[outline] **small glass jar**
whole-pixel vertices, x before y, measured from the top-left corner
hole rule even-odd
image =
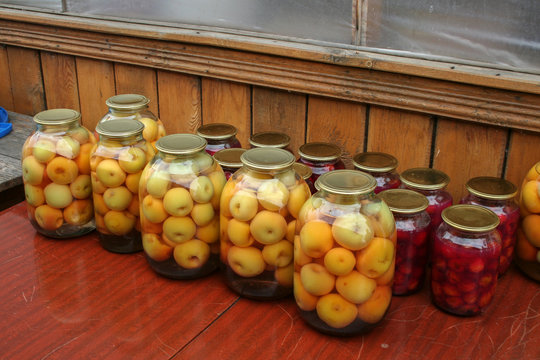
[[[517,187],[507,180],[494,177],[476,177],[469,180],[466,185],[469,194],[462,198],[460,203],[465,204],[472,204],[485,207],[493,211],[500,218],[500,223],[497,229],[500,234],[502,245],[501,256],[499,266],[499,275],[505,274],[511,263],[516,239],[516,233],[519,221],[519,206],[515,200],[517,192]]]
[[[443,310],[453,314],[467,316],[479,314],[490,304],[497,284],[499,260],[501,251],[501,244],[499,232],[495,230],[499,224],[499,219],[495,213],[488,209],[477,205],[461,204],[452,206],[443,210],[442,215],[443,222],[435,232],[433,248],[431,255],[432,260],[431,281],[431,292],[433,303]]]
[[[149,110],[148,105],[150,101],[147,97],[137,94],[120,94],[109,98],[106,100],[106,104],[109,108],[108,113],[104,115],[100,122],[126,118],[140,121],[144,124],[143,137],[145,141],[152,145],[155,151],[155,142],[160,138],[166,135],[166,132],[162,122]]]
[[[397,244],[394,280],[392,288],[394,295],[408,295],[421,289],[424,283],[426,265],[428,258],[428,238],[430,230],[430,217],[426,211],[429,204],[427,198],[423,195],[415,191],[404,189],[389,189],[378,194],[388,205],[394,216],[397,232]]]
[[[207,275],[219,267],[219,208],[220,196],[226,181],[224,173],[211,156],[205,151],[206,141],[202,137],[192,134],[172,134],[159,139],[156,145],[158,152],[146,167],[140,180],[139,199],[141,206],[141,217],[142,243],[148,261],[153,270],[163,276],[174,279],[194,279]]]
[[[302,163],[295,162],[293,165],[294,170],[301,176],[309,187],[312,195],[316,192],[316,191],[315,187],[311,180],[312,172],[311,168],[306,165]]]
[[[145,127],[142,122],[125,119],[102,122],[97,125],[96,130],[100,137],[99,142],[92,152],[90,162],[93,195],[96,225],[101,246],[109,251],[119,253],[132,253],[142,250],[139,215],[139,201],[138,197],[139,183],[143,170],[147,163],[154,155],[153,147],[147,145],[142,134]]]
[[[232,175],[223,189],[220,206],[221,215],[220,219],[221,259],[223,264],[226,284],[234,291],[242,296],[254,299],[267,300],[285,297],[292,293],[293,270],[293,244],[297,219],[302,205],[310,196],[309,189],[304,180],[293,170],[294,156],[286,150],[273,148],[254,148],[246,151],[241,157],[243,167]]]
[[[279,148],[291,151],[289,147],[290,143],[290,137],[284,133],[278,132],[269,131],[267,132],[262,132],[256,133],[251,135],[249,141],[251,148],[257,148],[266,147]]]
[[[80,113],[70,109],[51,109],[36,114],[34,118],[37,128],[27,139],[22,148],[22,175],[29,219],[34,228],[40,233],[46,236],[60,239],[81,236],[95,229],[93,205],[91,198],[90,161],[90,153],[96,142],[95,137],[84,127],[80,123]]]
[[[300,157],[298,161],[310,167],[312,170],[311,180],[314,185],[319,176],[327,172],[340,169],[345,169],[345,166],[341,159],[342,150],[336,145],[322,142],[310,142],[312,143],[307,143],[301,146],[298,151]]]
[[[396,158],[389,154],[378,152],[365,152],[357,154],[353,157],[353,164],[357,170],[363,171],[373,176],[377,180],[377,185],[374,191],[377,194],[384,190],[400,188],[401,182],[399,175],[396,170],[398,166],[398,162]]]
[[[368,174],[353,170],[338,170],[322,174],[317,181],[318,191],[303,206],[298,217],[297,234],[294,239],[294,296],[302,318],[311,326],[324,333],[335,335],[352,335],[367,332],[378,324],[382,320],[390,306],[395,263],[396,231],[393,215],[386,204],[373,193],[376,183],[375,179]]]
[[[209,124],[203,125],[197,129],[197,135],[201,136],[207,141],[206,150],[210,155],[213,155],[220,150],[231,148],[241,148],[241,144],[236,137],[237,129],[232,125],[224,123],[211,123]]]
[[[540,282],[540,235],[540,198],[540,194],[537,189],[540,189],[540,162],[538,162],[527,173],[522,183],[519,201],[521,218],[519,227],[517,231],[517,239],[515,249],[515,262],[522,272],[538,282]]]
[[[215,160],[221,167],[225,175],[227,180],[232,176],[232,174],[242,167],[241,156],[246,150],[241,148],[231,148],[220,150],[213,155]]]

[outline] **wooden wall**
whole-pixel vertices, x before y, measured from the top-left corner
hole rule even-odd
[[[353,154],[363,151],[381,151],[390,153],[397,157],[400,164],[398,171],[417,166],[429,166],[445,171],[451,178],[449,189],[456,200],[465,193],[464,185],[470,177],[484,175],[504,177],[519,185],[528,168],[540,159],[540,134],[521,130],[493,126],[378,106],[367,103],[358,103],[240,83],[151,68],[4,45],[0,47],[0,105],[8,110],[31,115],[45,109],[63,107],[72,108],[81,111],[84,125],[92,130],[107,110],[105,100],[112,95],[122,93],[139,93],[151,98],[150,108],[164,123],[168,133],[193,132],[203,123],[226,122],[238,127],[240,140],[245,146],[250,133],[274,129],[291,135],[293,150],[308,141],[330,141],[342,146],[348,165]]]

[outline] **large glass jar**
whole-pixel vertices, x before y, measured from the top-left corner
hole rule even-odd
[[[374,191],[377,194],[384,190],[400,188],[401,182],[399,175],[396,170],[398,166],[398,162],[396,158],[389,154],[378,152],[364,152],[355,155],[353,158],[353,164],[357,170],[363,171],[371,175],[375,178],[377,185]]]
[[[428,238],[430,230],[430,217],[426,211],[429,204],[427,198],[423,195],[415,191],[404,189],[390,189],[381,192],[379,195],[386,203],[392,212],[394,216],[397,232],[397,243],[396,258],[394,280],[392,288],[394,295],[408,295],[422,288],[424,282],[426,266],[428,258]]]
[[[521,217],[520,221],[520,225],[517,231],[517,239],[515,251],[515,262],[521,270],[531,278],[540,282],[540,184],[540,161],[529,170],[522,183],[519,200]]]
[[[310,142],[312,143],[307,143],[301,146],[298,151],[300,157],[298,161],[308,166],[312,169],[312,175],[310,179],[314,185],[319,176],[327,172],[340,169],[345,169],[345,166],[341,159],[342,150],[336,145],[323,142]]]
[[[515,200],[517,192],[517,187],[507,180],[494,177],[476,177],[469,180],[466,185],[469,194],[459,201],[464,204],[471,204],[483,206],[493,211],[500,218],[500,223],[497,229],[500,234],[502,246],[499,268],[499,275],[505,274],[511,263],[516,239],[516,235],[519,219],[519,206]]]
[[[143,138],[155,148],[155,142],[160,138],[166,135],[166,132],[162,122],[149,110],[148,105],[150,101],[147,97],[137,94],[122,94],[120,95],[113,96],[106,100],[106,104],[109,108],[108,113],[104,115],[100,122],[125,118],[141,121],[144,125]]]
[[[374,178],[365,173],[353,170],[338,170],[321,175],[316,183],[319,189],[303,206],[298,217],[297,234],[294,239],[294,295],[302,318],[310,325],[321,332],[333,335],[351,335],[365,332],[376,326],[382,319],[390,306],[395,262],[396,232],[393,215],[386,204],[373,193],[376,183]]]
[[[108,251],[119,253],[130,253],[142,250],[139,215],[139,201],[138,197],[139,183],[143,170],[147,163],[154,155],[153,148],[148,146],[142,135],[144,128],[143,123],[127,119],[120,119],[98,123],[96,130],[100,137],[99,141],[91,155],[90,163],[96,226],[99,233],[100,244]]]
[[[142,243],[148,261],[153,270],[163,276],[175,279],[195,279],[206,275],[219,268],[219,204],[221,193],[226,182],[224,173],[211,156],[205,150],[206,140],[194,134],[172,134],[159,139],[156,145],[158,153],[146,167],[140,180],[139,201],[141,205]]]
[[[257,148],[246,151],[241,157],[243,167],[229,179],[222,192],[220,208],[221,260],[224,266],[224,274],[227,285],[237,293],[248,298],[264,300],[284,297],[292,293],[293,269],[293,244],[297,220],[301,207],[310,196],[309,188],[301,177],[293,170],[294,156],[286,150],[273,148]]]
[[[210,155],[214,155],[219,150],[231,148],[241,148],[241,144],[236,137],[237,129],[232,125],[224,123],[211,123],[209,124],[203,125],[197,129],[197,135],[201,136],[207,141],[206,150]]]
[[[70,109],[51,109],[36,114],[34,118],[37,128],[27,139],[22,148],[22,173],[29,220],[35,229],[40,233],[46,236],[56,238],[66,238],[79,236],[91,232],[95,227],[93,216],[93,205],[91,200],[90,153],[96,142],[95,137],[87,129],[80,125],[80,113]]]
[[[293,165],[294,170],[301,176],[309,187],[312,195],[316,192],[314,185],[311,180],[312,172],[311,168],[305,164],[296,162]]]
[[[432,300],[438,307],[452,314],[470,316],[482,312],[491,302],[497,284],[499,260],[501,249],[500,235],[496,228],[499,224],[499,217],[489,209],[477,205],[461,204],[452,206],[443,210],[442,215],[443,222],[435,232],[434,241],[432,252],[431,289]]]
[[[242,167],[241,156],[246,150],[241,148],[231,148],[220,150],[213,155],[215,160],[221,167],[225,175],[227,180],[232,176],[232,174]]]
[[[266,147],[279,148],[291,151],[289,147],[290,143],[290,137],[284,133],[280,132],[268,131],[266,132],[262,132],[256,133],[251,135],[249,141],[251,148],[257,148]]]

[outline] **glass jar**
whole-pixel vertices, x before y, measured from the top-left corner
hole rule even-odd
[[[378,152],[364,152],[355,155],[353,158],[353,164],[357,170],[363,171],[371,175],[375,178],[377,185],[374,191],[377,194],[384,190],[400,188],[401,182],[399,175],[396,170],[398,166],[398,162],[396,158],[389,154]]]
[[[215,160],[221,167],[225,175],[227,180],[232,176],[232,174],[242,167],[241,156],[246,150],[241,148],[231,148],[227,149],[223,149],[218,151],[213,155]]]
[[[338,170],[322,174],[317,183],[319,190],[303,206],[298,217],[297,234],[294,239],[294,296],[302,318],[310,325],[321,332],[333,335],[351,335],[365,332],[376,326],[384,317],[390,305],[395,262],[396,232],[393,215],[386,204],[373,193],[376,183],[375,179],[368,174],[353,170]]]
[[[224,266],[225,281],[231,289],[242,296],[254,299],[265,300],[281,298],[292,294],[293,266],[293,244],[296,226],[296,220],[303,204],[310,196],[309,189],[304,180],[293,170],[294,156],[286,150],[273,148],[254,148],[246,151],[241,157],[243,167],[232,175],[223,189],[220,206],[221,215],[220,219],[221,259]]]
[[[495,213],[488,209],[477,205],[461,204],[452,206],[443,210],[442,215],[443,222],[435,232],[432,252],[431,291],[433,303],[443,310],[456,315],[475,315],[483,311],[491,302],[497,284],[499,260],[501,249],[501,244],[499,232],[495,230],[499,224],[499,219]]]
[[[34,118],[37,128],[26,140],[22,149],[22,175],[29,219],[34,228],[40,233],[46,236],[56,238],[69,238],[83,235],[92,231],[95,227],[91,197],[90,162],[90,153],[96,142],[95,137],[87,129],[80,125],[80,113],[70,109],[51,109],[36,114]]]
[[[241,148],[241,145],[239,141],[236,137],[237,129],[232,125],[224,123],[213,123],[209,124],[203,125],[197,129],[197,135],[201,136],[207,141],[206,150],[210,155],[214,155],[219,150],[231,148]]]
[[[499,266],[499,275],[505,274],[511,263],[516,239],[516,235],[519,219],[519,206],[515,200],[517,192],[517,187],[507,180],[494,177],[476,177],[470,179],[466,185],[469,194],[462,198],[460,203],[465,204],[472,204],[485,207],[493,211],[500,218],[500,223],[497,229],[500,234],[502,245],[501,256]]]
[[[261,132],[252,134],[249,140],[250,146],[252,148],[271,147],[284,149],[288,151],[291,151],[289,147],[290,143],[290,137],[284,133],[278,132],[269,131],[267,132]]]
[[[540,161],[529,170],[522,183],[519,200],[521,217],[519,227],[517,231],[517,238],[515,250],[515,262],[522,271],[531,278],[540,282],[540,236],[538,235],[540,232],[540,194],[538,190],[540,187]]]
[[[314,194],[316,191],[315,187],[311,180],[312,172],[311,168],[306,165],[302,163],[295,162],[293,165],[293,169],[301,176],[309,187],[311,194]]]
[[[143,170],[147,163],[154,155],[153,148],[146,143],[142,135],[144,126],[142,122],[125,119],[102,122],[97,125],[96,130],[100,137],[99,141],[91,155],[90,161],[93,196],[95,211],[96,226],[101,246],[109,251],[119,253],[130,253],[142,250],[139,215],[139,201],[138,197],[139,183]]]
[[[149,110],[148,105],[150,101],[147,97],[137,94],[122,94],[120,95],[112,96],[105,101],[109,109],[108,113],[104,115],[100,122],[126,118],[141,121],[144,125],[143,137],[147,143],[152,145],[155,151],[155,142],[160,138],[166,135],[166,132],[162,122]]]
[[[424,283],[426,265],[428,258],[428,237],[430,229],[430,217],[426,211],[429,204],[427,198],[423,195],[415,191],[404,189],[389,189],[378,194],[386,203],[392,212],[394,216],[397,232],[397,243],[396,258],[394,280],[392,288],[394,295],[408,295],[421,289]]]
[[[224,173],[211,156],[205,151],[206,140],[194,134],[172,134],[159,139],[156,145],[158,152],[146,167],[140,180],[139,199],[141,206],[141,216],[142,244],[148,261],[153,270],[163,276],[174,279],[192,279],[202,277],[219,268],[219,202],[221,193],[226,181]]]
[[[298,162],[305,164],[312,169],[312,175],[310,179],[314,185],[319,176],[327,172],[345,168],[344,164],[340,158],[342,153],[341,149],[337,145],[321,142],[310,142],[312,143],[307,143],[301,146],[298,151],[300,157]]]

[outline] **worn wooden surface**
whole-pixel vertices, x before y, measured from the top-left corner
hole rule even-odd
[[[24,48],[14,47],[8,47],[7,50],[9,65],[13,104],[13,111],[33,116],[38,112],[46,109],[45,98],[41,68],[40,63],[40,55],[39,51]]]
[[[76,65],[75,57],[56,53],[46,52],[41,52],[41,62],[43,77],[44,89],[46,96],[47,109],[60,108],[66,108],[80,111]]]
[[[292,298],[271,302],[257,302],[239,298],[225,286],[219,272],[201,280],[185,281],[171,281],[158,276],[151,270],[142,254],[121,255],[109,253],[101,248],[94,233],[78,239],[54,240],[37,235],[29,223],[24,202],[0,213],[0,270],[0,295],[2,320],[0,324],[0,351],[5,359],[68,359],[81,358],[118,359],[328,359],[378,359],[536,359],[540,357],[540,315],[540,287],[513,268],[499,281],[493,302],[484,315],[468,318],[452,316],[442,312],[431,304],[427,289],[409,297],[395,297],[385,320],[372,333],[348,338],[337,338],[319,334],[304,323],[299,316]]]
[[[31,134],[35,127],[31,117],[11,112],[8,112],[8,117],[13,126],[12,132],[0,139],[0,193],[12,188],[17,185],[22,184],[21,151],[26,138]]]
[[[11,85],[10,69],[7,51],[7,47],[1,44],[0,49],[0,79],[3,79],[0,82],[0,98],[2,101],[3,107],[7,110],[14,110],[13,95]]]

